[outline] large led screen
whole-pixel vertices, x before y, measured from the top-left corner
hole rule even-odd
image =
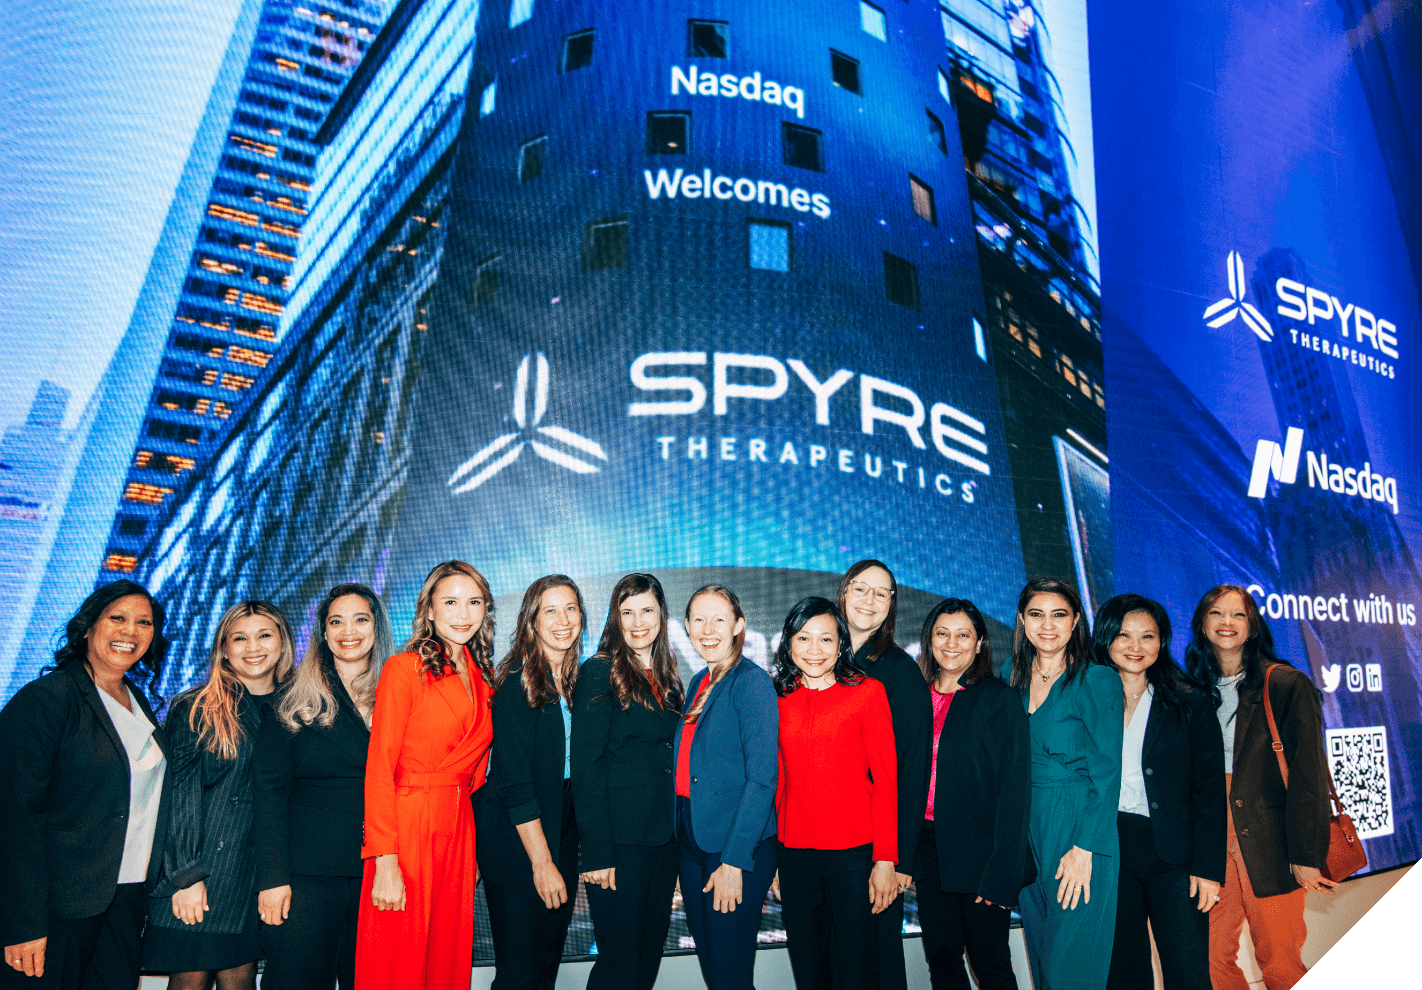
[[[235,600],[266,597],[284,607],[305,643],[317,599],[337,581],[366,581],[383,594],[402,634],[429,566],[457,556],[490,577],[502,651],[524,586],[551,571],[572,575],[587,596],[590,651],[620,574],[657,572],[678,614],[695,586],[714,580],[737,589],[748,611],[747,657],[768,664],[787,608],[865,557],[887,561],[900,583],[899,640],[916,655],[920,621],[942,595],[972,598],[1005,656],[1019,587],[1039,574],[1069,578],[1092,608],[1125,590],[1160,598],[1175,619],[1179,655],[1200,593],[1227,580],[1255,593],[1285,659],[1313,677],[1322,695],[1333,771],[1376,870],[1419,858],[1417,542],[1419,379],[1409,357],[1419,320],[1417,10],[1343,0],[1316,5],[974,0],[687,5],[529,0],[229,0],[173,27],[122,1],[74,17],[75,58],[17,84],[7,201],[22,204],[0,231],[0,334],[7,426],[0,454],[0,696],[33,679],[67,613],[98,581],[141,580],[167,607],[175,645],[160,687],[169,697],[202,677],[215,619]],[[151,93],[103,58],[116,35],[154,64],[184,66],[186,98],[156,108],[172,135],[124,113]],[[55,231],[38,221],[58,191],[85,207]],[[107,294],[72,292],[83,265],[111,271]],[[72,133],[143,149],[141,171]],[[568,953],[596,952],[581,898]],[[684,679],[701,666],[687,638],[672,630]],[[783,940],[772,897],[761,940]],[[60,13],[33,14],[42,39]],[[690,948],[677,923],[667,949]]]

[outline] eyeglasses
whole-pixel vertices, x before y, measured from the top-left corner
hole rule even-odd
[[[886,604],[892,599],[892,592],[885,588],[875,588],[861,582],[856,582],[849,585],[847,589],[847,597],[854,599],[862,599],[871,594],[877,604]]]

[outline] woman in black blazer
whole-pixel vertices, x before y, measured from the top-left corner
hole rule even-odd
[[[254,881],[254,853],[252,835],[252,755],[261,717],[261,697],[271,694],[292,672],[294,647],[289,625],[279,609],[265,601],[246,601],[230,607],[217,624],[210,650],[210,670],[207,682],[176,697],[164,724],[172,744],[171,807],[160,881],[152,893],[144,945],[144,969],[168,973],[171,990],[207,990],[214,978],[220,990],[250,990],[255,986],[256,964],[261,955]]]
[[[669,644],[667,603],[659,581],[650,574],[631,573],[615,585],[598,653],[584,664],[574,692],[571,765],[574,802],[582,843],[582,865],[599,953],[587,983],[590,990],[650,990],[656,980],[668,927],[679,858],[673,831],[673,734],[679,722],[684,692]]]
[[[53,668],[20,690],[0,711],[0,877],[7,893],[0,901],[0,944],[4,945],[3,987],[78,987],[88,974],[129,988],[138,984],[141,962],[141,936],[148,899],[144,888],[155,883],[166,833],[168,742],[132,672],[148,675],[150,685],[159,677],[169,643],[163,635],[164,610],[140,585],[121,579],[90,594],[66,625],[64,644],[55,652]]]
[[[375,688],[394,643],[386,609],[370,587],[343,583],[331,589],[317,606],[313,635],[294,677],[264,710],[254,758],[253,800],[257,901],[265,961],[262,990],[331,990],[338,980],[342,990],[353,987],[356,932],[363,864],[360,855],[364,810],[364,779]]]
[[[984,619],[972,601],[948,597],[928,614],[921,635],[920,667],[932,691],[934,725],[929,800],[923,812],[915,876],[923,945],[934,989],[971,987],[962,961],[965,949],[981,990],[1016,990],[1008,943],[1010,915],[1022,888],[1035,879],[1036,871],[1028,846],[1031,782],[1028,719],[1018,694],[993,673],[992,652]]]
[[[1113,597],[1100,608],[1094,625],[1093,646],[1098,662],[1112,664],[1120,673],[1124,689],[1125,719],[1121,784],[1117,818],[1121,860],[1115,935],[1107,990],[1150,990],[1154,982],[1147,919],[1157,947],[1166,990],[1210,990],[1208,912],[1215,906],[1225,871],[1226,810],[1222,736],[1208,693],[1187,681],[1170,652],[1171,624],[1163,607],[1153,600],[1131,594]]]
[[[495,958],[494,987],[498,990],[554,990],[577,886],[579,833],[572,802],[570,753],[571,717],[569,705],[578,677],[584,619],[582,595],[573,580],[558,573],[538,579],[524,594],[511,649],[498,668],[493,706],[493,746],[488,781],[473,797],[477,831],[477,856],[489,913]]]

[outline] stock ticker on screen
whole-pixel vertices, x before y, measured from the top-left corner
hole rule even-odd
[[[64,432],[65,389],[42,386],[26,423],[6,432],[0,512],[7,696],[36,672],[16,655],[45,641],[63,616],[35,590],[59,574],[142,580],[166,607],[176,641],[161,689],[170,696],[204,676],[213,624],[230,603],[259,596],[281,604],[307,640],[315,602],[337,581],[367,581],[386,598],[400,633],[428,567],[453,556],[473,562],[492,582],[502,651],[524,586],[547,572],[573,575],[589,603],[587,653],[619,575],[655,570],[678,614],[693,588],[712,579],[736,588],[748,612],[747,658],[769,664],[785,609],[804,594],[830,594],[847,565],[872,556],[890,563],[900,584],[899,640],[912,649],[923,615],[945,594],[974,599],[1004,656],[1023,580],[1053,574],[1077,583],[1090,611],[1120,590],[1159,597],[1183,632],[1203,590],[1226,580],[1255,593],[1286,660],[1313,676],[1323,695],[1330,757],[1376,868],[1417,859],[1417,600],[1417,378],[1408,355],[1418,318],[1415,184],[1395,124],[1384,68],[1409,52],[1390,35],[1363,36],[1322,98],[1287,53],[1363,24],[1345,1],[1290,20],[1287,39],[1256,31],[1258,14],[1043,0],[717,5],[714,15],[657,3],[436,0],[341,4],[342,18],[269,0],[196,139],[214,147],[201,210],[168,215],[177,296],[135,314],[120,356],[144,335],[167,335],[143,375],[106,375],[91,406],[147,408]],[[128,472],[103,515],[81,510],[74,466],[113,451]],[[1270,100],[1327,135],[1328,155],[1310,156]],[[568,953],[596,952],[581,895]],[[671,629],[684,678],[701,664],[687,640]],[[774,899],[767,903],[761,941],[782,940]],[[1182,53],[1169,70],[1151,61],[1155,48]],[[298,59],[282,52],[310,35],[318,44]],[[688,948],[676,924],[667,949]]]

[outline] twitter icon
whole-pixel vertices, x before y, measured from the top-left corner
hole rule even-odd
[[[1340,667],[1337,663],[1329,665],[1324,665],[1320,668],[1324,682],[1323,686],[1325,691],[1331,693],[1336,692],[1340,684],[1341,678]]]

